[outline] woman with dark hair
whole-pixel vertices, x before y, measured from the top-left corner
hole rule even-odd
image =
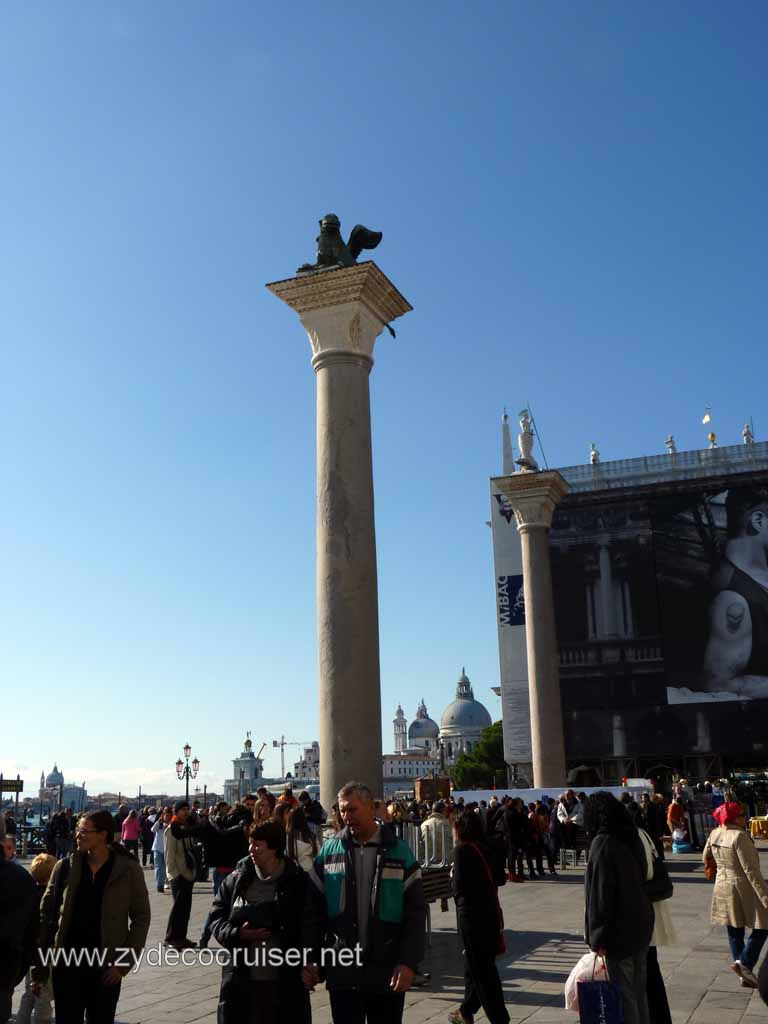
[[[647,956],[653,930],[654,914],[645,887],[647,864],[641,841],[625,807],[610,793],[602,791],[591,795],[586,800],[584,824],[590,843],[585,879],[585,937],[590,949],[605,959],[609,977],[620,988],[623,999],[625,1024],[651,1024],[646,992]]]
[[[286,849],[287,856],[306,872],[310,871],[319,849],[318,841],[314,832],[310,829],[303,809],[299,807],[290,811],[288,818]]]
[[[52,949],[98,951],[104,955],[102,966],[57,964],[53,970],[53,987],[57,1024],[82,1024],[85,1018],[96,1024],[112,1024],[123,978],[135,963],[132,958],[115,965],[118,950],[129,950],[137,957],[144,946],[150,922],[150,905],[143,871],[138,861],[114,840],[114,819],[109,812],[99,811],[80,817],[75,834],[76,852],[56,864],[41,903],[41,951]],[[38,984],[47,980],[49,967],[42,965],[33,969],[33,977]]]
[[[465,810],[455,817],[453,824],[455,841],[452,875],[459,929],[464,947],[465,973],[465,995],[460,1007],[450,1015],[449,1020],[454,1024],[471,1024],[474,1014],[482,1008],[490,1024],[507,1024],[510,1018],[505,1006],[501,984],[494,958],[503,951],[503,921],[492,865],[492,858],[486,846],[482,820],[479,814]]]
[[[742,987],[758,988],[758,981],[753,972],[768,934],[768,887],[762,875],[757,851],[751,839],[745,832],[746,819],[742,805],[734,801],[728,801],[715,809],[713,816],[719,825],[708,836],[703,855],[705,864],[713,862],[717,869],[711,908],[711,924],[726,925],[733,961],[731,968],[740,978]],[[745,927],[753,929],[745,943]]]

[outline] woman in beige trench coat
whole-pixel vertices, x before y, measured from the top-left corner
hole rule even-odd
[[[711,923],[726,926],[733,960],[731,969],[738,974],[744,987],[757,988],[757,980],[753,971],[768,934],[768,887],[761,873],[757,851],[751,839],[745,831],[745,815],[740,803],[728,802],[717,808],[713,815],[719,824],[708,837],[703,856],[705,863],[714,859],[717,869],[711,909]],[[752,928],[751,933],[745,943],[745,927]]]

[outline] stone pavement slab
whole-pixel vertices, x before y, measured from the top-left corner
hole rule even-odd
[[[576,1024],[578,1015],[563,1009],[563,985],[574,964],[587,949],[583,941],[583,868],[565,870],[557,879],[506,885],[499,891],[506,924],[507,953],[497,961],[512,1024]],[[768,1010],[756,993],[742,988],[731,970],[725,929],[709,925],[709,906],[713,886],[704,879],[698,855],[671,856],[667,862],[676,888],[670,905],[680,945],[659,948],[659,957],[666,983],[674,1024],[747,1024],[768,1018]],[[116,1020],[124,1024],[215,1024],[221,968],[214,963],[151,966],[145,962],[124,981]],[[431,943],[424,967],[432,973],[431,985],[407,994],[405,1024],[438,1024],[459,1004],[463,991],[463,964],[453,904],[447,913],[433,906]],[[159,949],[165,930],[172,897],[155,893],[150,872],[146,871],[153,915],[147,947]],[[210,883],[195,885],[189,938],[198,939],[212,898]],[[313,1024],[332,1024],[327,992],[320,987],[312,996]],[[760,844],[763,871],[768,873],[768,846]],[[22,988],[17,988],[14,1006],[18,1005]],[[475,1021],[488,1023],[484,1014],[478,1014]]]

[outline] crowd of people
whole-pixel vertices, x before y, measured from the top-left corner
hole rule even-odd
[[[405,994],[418,980],[425,952],[426,906],[421,869],[450,864],[465,971],[465,997],[449,1018],[455,1024],[470,1024],[481,1008],[491,1024],[510,1021],[495,960],[505,947],[499,886],[541,878],[556,876],[560,848],[585,852],[585,939],[621,993],[625,1024],[672,1024],[656,947],[677,941],[667,902],[673,889],[665,864],[665,832],[686,827],[685,806],[646,794],[637,803],[628,792],[619,800],[605,791],[587,796],[571,790],[530,803],[508,796],[482,801],[383,802],[363,784],[352,782],[342,789],[327,818],[319,802],[305,792],[295,796],[288,786],[279,799],[263,788],[232,806],[223,802],[206,809],[182,799],[167,807],[90,811],[75,819],[63,812],[49,832],[49,850],[22,868],[7,834],[0,838],[0,1024],[9,1019],[14,986],[24,981],[18,1024],[47,1024],[55,1014],[58,1024],[113,1024],[123,978],[140,960],[150,926],[149,871],[159,894],[171,893],[164,945],[168,951],[204,950],[212,939],[230,956],[222,966],[218,1024],[311,1024],[311,992],[322,980],[328,988],[334,1024],[396,1024],[402,1020]],[[758,987],[768,1001],[768,971],[754,972],[768,933],[768,892],[753,843],[745,830],[745,807],[724,798],[703,852],[707,876],[714,880],[711,923],[726,926],[734,973],[745,988]],[[212,870],[213,900],[198,942],[187,937],[195,881]],[[82,950],[101,952],[101,960],[60,957]],[[416,831],[427,853],[413,850]]]

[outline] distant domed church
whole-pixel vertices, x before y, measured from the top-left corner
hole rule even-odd
[[[415,719],[408,725],[402,707],[398,706],[394,723],[395,752],[401,754],[412,751],[421,751],[423,756],[441,758],[441,753],[446,765],[454,764],[461,753],[472,753],[484,730],[492,724],[491,716],[485,707],[475,699],[471,683],[463,668],[457,684],[455,700],[444,710],[439,726],[429,715],[423,698],[418,706]]]

